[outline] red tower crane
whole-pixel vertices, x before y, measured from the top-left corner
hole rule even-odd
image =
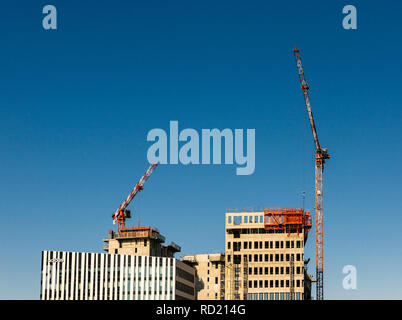
[[[142,177],[138,182],[134,188],[130,193],[126,199],[118,208],[114,213],[112,216],[113,220],[113,224],[119,223],[118,224],[117,231],[120,232],[120,229],[125,226],[125,219],[127,218],[131,218],[131,215],[130,210],[126,210],[127,207],[136,195],[137,193],[143,189],[144,184],[150,176],[156,167],[158,163],[152,163],[148,169]]]
[[[309,88],[304,75],[299,49],[296,47],[293,51],[298,70],[299,77],[301,85],[301,89],[303,93],[314,141],[316,150],[315,167],[315,194],[316,230],[316,300],[323,300],[324,296],[323,281],[323,175],[325,160],[330,158],[326,148],[322,148],[319,142],[312,111],[308,91]]]

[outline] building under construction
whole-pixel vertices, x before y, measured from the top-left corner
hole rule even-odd
[[[195,269],[196,273],[195,287],[197,300],[225,300],[225,257],[224,253],[215,253],[213,254],[207,254],[187,255],[180,259]]]
[[[117,232],[109,231],[109,238],[103,240],[104,244],[103,250],[111,254],[125,254],[138,255],[162,257],[174,257],[174,253],[182,251],[180,247],[172,241],[169,245],[164,245],[165,239],[158,229],[147,226],[139,226],[135,227],[123,227]]]
[[[308,262],[304,260],[304,245],[312,225],[310,213],[300,208],[267,208],[263,209],[241,210],[230,210],[226,213],[225,234],[226,271],[225,276],[225,300],[294,300],[311,299],[311,278],[307,273],[306,266]]]

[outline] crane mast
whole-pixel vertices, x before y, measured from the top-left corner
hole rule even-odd
[[[316,300],[323,300],[324,296],[323,281],[323,173],[325,160],[330,158],[326,148],[321,148],[318,138],[308,92],[309,88],[305,77],[300,56],[300,52],[298,48],[293,49],[298,72],[299,78],[304,98],[310,124],[316,149],[315,168],[315,197],[316,227]]]
[[[125,219],[127,218],[131,218],[131,214],[129,210],[126,210],[127,207],[136,195],[137,193],[143,189],[143,186],[152,173],[158,164],[153,162],[142,177],[130,193],[125,200],[112,215],[113,220],[113,224],[118,224],[117,232],[118,231],[119,232],[121,228],[125,226]]]

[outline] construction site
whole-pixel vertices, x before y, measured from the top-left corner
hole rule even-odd
[[[151,300],[166,299],[227,300],[312,300],[314,285],[316,289],[315,299],[324,300],[323,211],[323,179],[324,165],[329,156],[326,148],[322,148],[319,142],[308,93],[309,87],[304,75],[299,49],[295,48],[293,52],[315,147],[315,186],[311,186],[315,194],[315,225],[310,210],[304,208],[270,207],[243,209],[229,209],[221,215],[225,222],[225,238],[224,251],[220,252],[189,255],[176,259],[175,254],[181,253],[181,247],[173,242],[165,244],[166,239],[157,228],[149,226],[126,226],[126,220],[131,218],[131,212],[128,207],[157,167],[157,162],[151,165],[126,198],[112,215],[113,224],[117,226],[116,230],[110,230],[103,242],[104,254],[51,251],[44,251],[42,255],[42,274],[41,299],[94,299]],[[305,256],[305,244],[314,225],[316,253],[315,262],[315,276],[309,275],[307,269],[311,259]],[[51,277],[52,274],[61,274],[61,277]]]

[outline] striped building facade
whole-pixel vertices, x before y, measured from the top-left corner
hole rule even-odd
[[[195,298],[195,270],[186,264],[173,258],[116,254],[54,251],[42,251],[41,293],[40,300],[173,300],[178,299],[191,300]]]

